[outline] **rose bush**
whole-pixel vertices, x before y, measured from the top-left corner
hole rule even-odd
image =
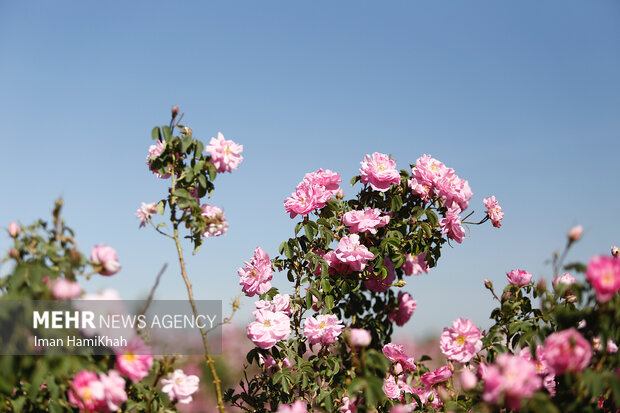
[[[242,330],[251,345],[247,349],[234,329],[225,329],[223,357],[212,357],[207,332],[202,330],[203,359],[149,355],[148,338],[138,331],[127,348],[102,356],[0,356],[0,403],[4,411],[201,411],[302,412],[317,411],[340,412],[483,411],[573,412],[618,411],[620,407],[620,356],[616,343],[620,342],[620,260],[616,246],[610,255],[593,256],[587,264],[564,262],[569,250],[583,237],[583,227],[570,229],[564,251],[553,255],[553,279],[551,285],[520,268],[508,272],[501,293],[487,280],[484,285],[498,305],[490,315],[493,324],[485,331],[468,319],[466,310],[443,332],[435,345],[418,354],[393,341],[394,325],[404,326],[416,312],[415,296],[400,289],[421,274],[432,274],[445,244],[464,242],[467,226],[488,222],[500,229],[505,214],[495,196],[484,198],[484,215],[476,222],[467,211],[473,193],[467,180],[428,154],[400,171],[393,156],[377,152],[365,155],[351,184],[360,190],[351,198],[345,200],[340,173],[322,169],[306,174],[284,203],[284,211],[294,220],[294,236],[279,244],[279,255],[273,258],[260,245],[238,271],[241,294],[256,298],[253,320]],[[216,176],[239,168],[244,147],[219,134],[206,145],[194,137],[192,129],[179,123],[183,116],[175,106],[169,126],[154,127],[146,164],[155,177],[169,182],[168,191],[160,201],[144,202],[135,213],[140,228],[149,226],[173,242],[191,306],[196,311],[182,246],[183,235],[190,240],[195,254],[208,238],[225,235],[229,226],[222,209],[201,200],[213,192]],[[1,300],[118,299],[118,294],[110,291],[84,297],[80,279],[122,274],[122,259],[111,246],[94,245],[88,258],[79,250],[74,233],[61,216],[62,200],[53,208],[51,224],[40,220],[28,226],[10,222],[7,232],[14,242],[4,260],[14,263],[10,273],[0,280]],[[291,284],[289,291],[280,291],[271,284],[274,277],[286,277]],[[243,367],[236,357],[241,351],[248,353]]]

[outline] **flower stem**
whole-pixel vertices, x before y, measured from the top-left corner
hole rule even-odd
[[[214,387],[216,395],[218,411],[225,412],[222,395],[220,380],[215,367],[215,363],[210,353],[207,332],[202,328],[200,328],[205,354],[205,361],[212,375]],[[173,236],[177,250],[182,276],[188,292],[189,301],[195,317],[197,318],[198,314],[193,295],[192,286],[187,275],[182,250],[179,239],[178,228],[178,223],[174,221],[174,234]]]

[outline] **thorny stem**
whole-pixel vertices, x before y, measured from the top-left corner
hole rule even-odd
[[[207,332],[202,328],[200,328],[203,344],[205,351],[205,360],[212,375],[217,401],[217,407],[220,412],[225,412],[222,396],[220,380],[215,367],[215,363],[210,353],[208,340],[207,337]],[[187,275],[181,246],[179,241],[178,228],[178,223],[174,221],[174,234],[173,236],[177,250],[182,276],[188,292],[189,301],[195,317],[197,318],[198,314],[193,295],[192,286]]]

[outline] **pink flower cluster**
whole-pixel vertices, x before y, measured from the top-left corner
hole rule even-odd
[[[152,203],[148,204],[143,202],[140,208],[136,211],[135,215],[140,221],[139,229],[140,228],[144,227],[153,214],[157,214],[157,203]]]
[[[350,233],[367,232],[373,234],[377,234],[377,229],[385,226],[390,222],[390,217],[386,215],[380,217],[381,211],[377,208],[373,209],[368,207],[361,211],[354,210],[348,212],[343,215],[342,220],[343,224],[349,227]]]
[[[302,181],[297,185],[296,190],[291,196],[284,201],[285,211],[289,213],[292,219],[297,215],[306,215],[316,209],[322,209],[329,200],[341,190],[338,184],[341,180],[340,175],[329,170],[324,171],[321,169],[313,173],[307,173]]]
[[[548,391],[551,396],[555,396],[555,375],[554,373],[547,363],[543,346],[537,345],[535,353],[535,357],[533,357],[530,348],[526,347],[521,350],[518,355],[523,358],[534,363],[535,365],[537,374],[542,380],[543,387]]]
[[[403,270],[406,275],[418,275],[423,272],[428,273],[430,268],[426,260],[426,253],[421,253],[414,256],[408,253],[405,257],[405,261],[402,266]]]
[[[498,202],[495,198],[495,195],[490,197],[486,198],[482,201],[487,209],[486,213],[489,219],[491,220],[494,227],[499,228],[501,227],[501,222],[503,218],[504,214],[501,207]]]
[[[347,264],[352,271],[361,271],[365,268],[367,261],[374,258],[374,254],[369,251],[365,246],[360,243],[359,235],[355,234],[348,236],[343,236],[339,242],[337,249],[335,251],[335,258],[342,263]]]
[[[78,407],[80,412],[88,411],[93,412],[110,412],[120,410],[121,406],[127,399],[127,395],[125,391],[125,381],[116,370],[110,370],[107,375],[103,373],[98,374],[85,370],[76,374],[71,383],[71,388],[68,392],[68,399],[70,404]]]
[[[249,324],[246,329],[248,338],[257,346],[263,349],[269,349],[274,346],[277,342],[287,339],[291,332],[289,316],[282,312],[276,312],[264,309],[253,311],[255,321]]]
[[[603,256],[594,256],[588,263],[586,274],[586,278],[595,290],[598,302],[606,302],[612,299],[616,293],[620,292],[620,259],[615,257]]]
[[[444,198],[444,206],[450,208],[454,206],[458,206],[459,212],[467,209],[469,201],[473,195],[467,180],[460,179],[452,168],[448,168],[441,162],[433,158],[429,155],[424,155],[416,160],[416,164],[412,171],[412,177],[409,182],[409,186],[413,192],[426,201],[430,200],[434,196]]]
[[[497,358],[495,364],[486,367],[483,378],[484,382],[483,400],[490,403],[499,403],[502,399],[508,408],[518,410],[521,406],[522,399],[531,397],[535,391],[542,387],[542,379],[537,375],[536,366],[532,361],[522,357],[506,353],[502,353]]]
[[[361,167],[359,171],[361,174],[361,182],[364,184],[369,184],[375,191],[386,192],[392,184],[400,184],[400,175],[396,167],[395,161],[385,154],[375,152],[372,156],[366,155],[364,159],[361,163]]]
[[[212,137],[208,145],[205,149],[211,156],[211,161],[219,173],[228,172],[230,173],[233,169],[237,169],[243,158],[243,156],[239,154],[243,151],[243,145],[237,144],[231,140],[226,140],[221,132],[218,132],[218,137],[216,138]]]
[[[250,262],[244,262],[245,266],[244,268],[239,268],[237,272],[240,277],[240,284],[245,295],[250,297],[257,294],[262,295],[271,289],[271,280],[273,275],[273,271],[270,259],[268,254],[264,252],[259,245],[255,250]]]
[[[440,339],[440,348],[442,352],[448,359],[464,363],[470,361],[482,348],[482,343],[481,339],[482,335],[480,329],[469,319],[459,318],[452,323],[452,328],[444,328],[443,332]]]
[[[328,345],[336,342],[344,327],[343,325],[336,315],[322,314],[315,317],[311,316],[306,319],[303,326],[303,332],[309,343],[314,344]]]
[[[384,380],[383,390],[388,398],[404,402],[406,393],[415,394],[419,397],[420,401],[423,405],[429,404],[433,409],[439,409],[443,404],[438,392],[438,384],[442,383],[450,378],[452,374],[452,369],[447,366],[423,375],[417,383],[408,379],[409,374],[417,369],[413,358],[406,355],[402,345],[397,345],[390,343],[383,347],[383,353],[392,364],[391,371]],[[412,411],[418,406],[415,401],[407,405],[398,405],[390,411]]]
[[[227,231],[228,227],[229,226],[222,210],[218,207],[207,204],[203,204],[201,207],[202,210],[201,215],[206,219],[207,223],[205,231],[202,235],[206,238],[224,235]]]
[[[116,251],[111,247],[101,244],[92,248],[91,253],[91,262],[95,268],[97,267],[99,274],[103,275],[108,276],[112,275],[118,272],[121,268],[117,258]]]
[[[183,404],[189,404],[192,400],[192,395],[198,391],[199,387],[199,378],[195,375],[187,375],[180,369],[176,369],[174,372],[161,380],[162,384],[162,391],[167,394],[170,401],[177,401]]]
[[[163,175],[159,173],[151,167],[152,161],[161,156],[165,149],[166,145],[165,141],[158,140],[156,144],[149,147],[149,153],[147,156],[147,164],[149,168],[158,178],[165,179],[169,178],[171,176],[170,173],[163,174]]]
[[[511,270],[506,276],[509,283],[520,287],[529,284],[533,276],[533,275],[521,269]]]
[[[546,362],[549,367],[556,375],[560,375],[566,372],[577,373],[585,369],[589,364],[593,355],[592,345],[574,328],[569,329],[553,333],[546,338],[544,345],[543,355]]]
[[[398,297],[398,306],[396,311],[391,312],[388,316],[388,320],[391,322],[395,322],[399,326],[403,326],[410,319],[414,312],[416,308],[417,304],[410,294],[399,290]]]

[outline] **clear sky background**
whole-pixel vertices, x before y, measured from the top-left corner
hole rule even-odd
[[[170,263],[156,295],[161,299],[186,298],[172,243],[149,229],[139,229],[134,213],[141,203],[161,200],[167,187],[144,166],[152,126],[167,124],[171,105],[180,105],[195,135],[207,141],[219,131],[244,146],[244,161],[236,172],[218,177],[212,203],[223,208],[231,226],[227,236],[208,240],[198,255],[187,259],[197,298],[230,301],[240,290],[236,271],[260,244],[273,257],[280,242],[291,235],[294,222],[284,213],[283,202],[306,172],[329,168],[341,174],[347,196],[355,193],[346,183],[356,174],[365,153],[390,152],[402,169],[427,152],[469,180],[474,193],[470,206],[482,217],[482,198],[495,194],[505,211],[504,227],[474,226],[462,245],[446,248],[438,266],[428,275],[408,279],[407,289],[419,303],[415,314],[401,332],[417,338],[436,333],[460,315],[486,327],[493,304],[482,283],[486,276],[502,289],[507,271],[518,267],[548,279],[552,270],[544,261],[565,244],[565,234],[572,225],[584,225],[584,238],[568,258],[585,260],[620,243],[620,170],[620,5],[617,1],[331,2],[240,1],[236,2],[170,1],[0,1],[0,181],[0,227],[7,227],[11,219],[26,223],[47,216],[57,196],[65,197],[65,219],[76,229],[78,242],[86,254],[94,244],[103,243],[115,247],[124,270],[112,277],[96,277],[84,285],[88,292],[112,286],[128,299],[146,296],[162,263]],[[245,298],[238,322],[246,323],[255,300]],[[285,274],[275,274],[274,285],[286,288]],[[0,237],[0,249],[7,251],[11,239]]]

